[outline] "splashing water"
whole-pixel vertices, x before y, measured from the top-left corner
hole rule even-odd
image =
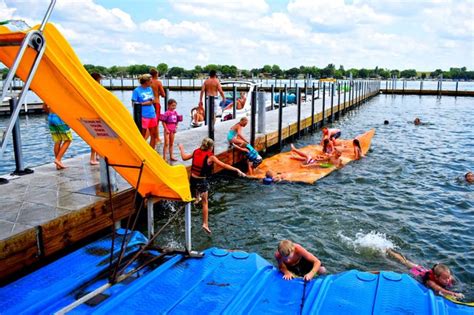
[[[376,231],[370,231],[369,233],[365,234],[361,232],[356,233],[354,240],[349,237],[343,235],[339,230],[338,235],[344,243],[353,248],[355,252],[359,253],[366,250],[384,253],[386,249],[394,247],[394,243],[387,237],[385,233],[381,233]]]

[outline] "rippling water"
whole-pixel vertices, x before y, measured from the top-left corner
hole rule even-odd
[[[352,137],[371,128],[377,129],[368,157],[349,165],[312,185],[285,183],[265,186],[258,182],[226,176],[215,177],[210,198],[210,224],[213,234],[210,238],[200,229],[200,209],[193,210],[193,246],[200,249],[215,246],[256,252],[271,261],[279,239],[289,238],[301,244],[317,255],[332,273],[354,268],[365,270],[391,270],[406,272],[406,268],[381,254],[384,248],[395,247],[413,261],[430,267],[437,262],[443,262],[450,266],[459,282],[457,289],[463,290],[471,300],[474,296],[470,291],[474,286],[474,185],[468,185],[461,179],[468,169],[474,170],[474,130],[472,126],[474,108],[470,98],[444,98],[408,96],[382,96],[372,100],[333,125],[343,130],[343,137]],[[172,231],[164,235],[161,241],[173,243],[183,231],[177,223]],[[296,142],[299,147],[320,141],[320,131],[313,136],[309,135]],[[427,124],[416,127],[411,123],[416,116]],[[390,121],[390,125],[382,125],[385,119]]]

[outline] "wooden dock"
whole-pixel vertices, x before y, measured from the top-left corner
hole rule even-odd
[[[0,215],[0,281],[6,281],[18,275],[20,271],[29,266],[37,266],[51,257],[72,249],[75,244],[112,226],[115,221],[123,219],[135,211],[132,205],[134,190],[120,178],[120,190],[114,194],[113,201],[116,217],[112,220],[107,196],[97,191],[99,181],[99,167],[88,165],[88,155],[65,161],[69,168],[57,172],[53,163],[35,168],[35,173],[12,180],[7,184],[1,186],[2,192],[0,199],[4,208]],[[319,128],[323,119],[325,123],[335,119],[379,93],[378,84],[376,88],[365,90],[366,94],[351,94],[357,99],[352,99],[349,92],[345,92],[346,102],[342,102],[345,94],[341,94],[341,105],[336,94],[331,110],[331,95],[326,93],[324,114],[322,96],[314,101],[314,116],[312,116],[312,101],[303,103],[299,112],[297,106],[290,106],[282,109],[282,119],[281,140],[292,139],[314,127]],[[226,137],[229,129],[237,120],[215,123],[215,153],[219,159],[230,164],[236,164],[244,158],[237,150],[229,149]],[[264,113],[266,117],[265,131],[255,133],[255,146],[260,152],[279,145],[278,109]],[[191,152],[200,145],[202,139],[208,135],[208,126],[177,132],[175,143],[183,143],[186,152]],[[245,135],[250,139],[251,126],[246,126]],[[189,168],[191,161],[178,161],[185,165]],[[215,167],[214,172],[219,172],[220,168]],[[175,148],[177,157],[180,152]],[[298,111],[301,117],[298,122]]]

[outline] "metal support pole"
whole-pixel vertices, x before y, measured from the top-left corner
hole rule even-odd
[[[16,167],[12,174],[15,175],[25,175],[33,173],[34,171],[30,169],[24,167],[24,162],[22,152],[22,148],[20,128],[19,119],[18,116],[12,130],[13,144],[15,163]],[[13,114],[17,106],[22,106],[16,102],[19,100],[15,97],[11,97],[9,101],[10,106],[10,110]]]
[[[456,84],[456,97],[458,94],[458,88],[459,82],[457,79]]]
[[[43,32],[50,17],[54,8],[56,1],[57,0],[52,0],[43,19],[39,29],[40,32]]]
[[[321,129],[323,125],[324,127],[325,111],[325,82],[323,82],[323,94],[322,111],[321,127]]]
[[[282,114],[283,108],[282,103],[283,93],[281,89],[280,89],[279,93],[280,101],[280,105],[278,109],[278,140],[279,148],[281,151],[282,145]]]
[[[297,137],[299,138],[301,134],[300,130],[301,128],[301,92],[298,86],[298,84],[295,85],[296,90],[297,102]]]
[[[330,83],[331,103],[330,101],[331,111],[330,110],[331,114],[330,122],[332,123],[334,120],[334,103],[335,85],[334,83]]]
[[[133,106],[133,117],[136,125],[141,133],[142,129],[142,107],[141,103],[134,103]]]
[[[270,109],[273,110],[274,110],[274,85],[271,85],[271,105]]]
[[[344,95],[343,99],[344,101],[343,110],[343,114],[347,113],[346,112],[346,96],[347,86],[347,82],[344,82]]]
[[[254,148],[255,144],[256,122],[256,114],[257,96],[257,92],[255,89],[253,92],[252,90],[251,101],[251,128],[250,143]]]
[[[165,98],[164,102],[165,100],[164,107],[164,112],[168,111],[167,110],[169,95],[169,88],[166,88],[165,91]]]
[[[287,106],[288,94],[287,86],[285,83],[284,88],[284,103],[285,107]],[[280,107],[282,103],[282,102],[281,98],[280,101]]]
[[[234,84],[233,86],[233,111],[232,118],[235,119],[236,117],[237,100],[237,88]]]
[[[215,96],[209,96],[208,99],[207,117],[208,125],[208,137],[214,140],[214,120],[215,112],[214,108],[215,104]]]
[[[338,93],[338,104],[337,109],[338,107],[337,114],[337,119],[341,118],[340,117],[340,109],[341,93],[341,86],[340,82],[337,82],[338,89],[337,87]]]
[[[257,101],[258,125],[257,132],[263,134],[267,133],[265,131],[266,119],[265,121],[266,115],[265,100],[265,96],[264,92],[258,92]]]
[[[311,132],[315,131],[314,130],[314,124],[315,106],[315,86],[313,81],[312,88],[311,105]]]
[[[154,203],[154,199],[155,198],[151,197],[147,199],[147,231],[148,239],[150,239],[154,234],[154,214],[153,209]]]
[[[191,221],[191,203],[186,203],[185,208],[185,248],[188,254],[189,253],[190,253],[192,249],[191,229],[192,226]]]
[[[318,95],[317,97],[319,100],[320,96],[320,83],[322,82],[318,81]]]
[[[208,119],[208,109],[209,109],[207,93],[204,93],[204,105],[205,111],[204,124],[207,125],[208,125],[209,120]],[[200,99],[199,101],[201,101]]]
[[[420,95],[421,95],[423,88],[423,80],[421,80],[420,83]]]

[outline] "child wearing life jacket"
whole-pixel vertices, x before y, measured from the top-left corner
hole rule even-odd
[[[233,143],[234,148],[235,148],[243,152],[245,152],[248,164],[248,175],[252,176],[254,173],[254,169],[258,167],[262,162],[263,160],[259,153],[249,144],[245,144],[245,146],[243,147],[238,146],[234,144]]]
[[[211,175],[213,164],[216,164],[221,167],[228,170],[235,171],[239,176],[246,177],[246,175],[236,168],[219,160],[213,153],[214,141],[209,138],[204,138],[200,147],[194,150],[192,154],[185,153],[182,143],[178,145],[182,159],[184,161],[192,159],[192,162],[190,178],[190,186],[192,194],[196,197],[196,200],[202,204],[202,227],[205,232],[211,235],[211,231],[208,224],[208,191],[211,189],[207,177]]]
[[[435,264],[431,269],[427,269],[408,260],[401,254],[390,248],[386,250],[388,255],[397,260],[409,268],[410,268],[410,272],[414,277],[419,279],[424,285],[432,289],[436,293],[440,295],[449,295],[457,299],[464,299],[464,294],[455,292],[448,289],[449,287],[453,286],[454,282],[450,269],[446,265],[442,264]]]
[[[167,151],[169,151],[170,159],[172,161],[177,161],[173,154],[173,150],[175,135],[177,128],[178,122],[182,121],[183,117],[177,113],[175,109],[176,109],[177,103],[174,99],[168,99],[168,110],[164,114],[159,117],[162,122],[165,133],[164,139],[163,154],[163,158],[166,159]]]

